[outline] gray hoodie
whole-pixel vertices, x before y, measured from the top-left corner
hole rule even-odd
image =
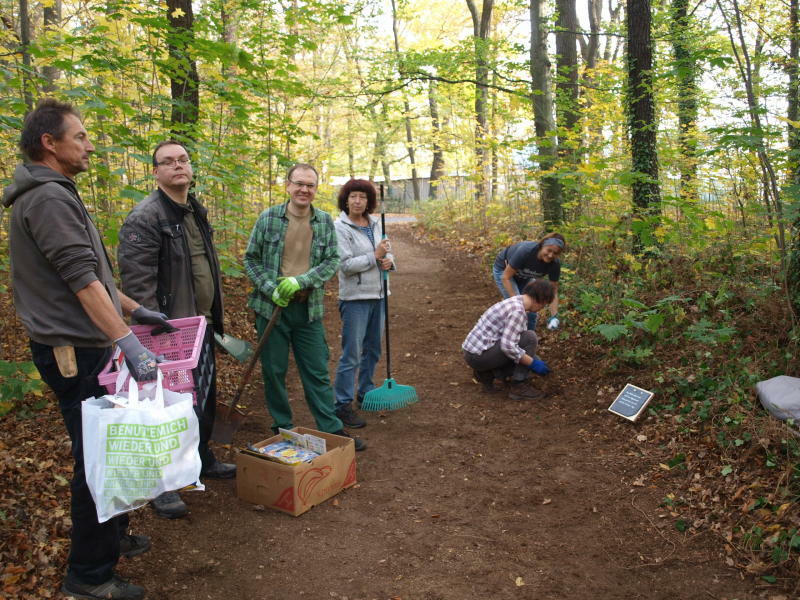
[[[345,212],[341,213],[334,223],[336,231],[340,261],[339,276],[339,299],[343,301],[358,300],[371,300],[383,298],[383,284],[381,271],[378,267],[374,253],[375,247],[382,238],[382,230],[380,221],[375,215],[367,215],[370,222],[375,241],[375,245],[371,243],[367,235],[356,226]],[[393,255],[386,255],[393,260]]]
[[[15,171],[13,183],[4,189],[3,206],[12,208],[9,236],[12,279],[15,308],[31,339],[42,344],[54,346],[101,347],[111,346],[111,341],[91,321],[75,294],[94,281],[100,281],[106,289],[118,313],[122,313],[111,266],[99,233],[82,201],[72,180],[43,165],[19,165]]]

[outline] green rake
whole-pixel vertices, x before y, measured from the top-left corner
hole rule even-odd
[[[388,271],[383,271],[383,291],[385,327],[387,377],[382,386],[366,393],[361,404],[361,409],[365,411],[384,411],[400,409],[408,406],[418,401],[418,397],[414,387],[398,384],[391,376],[388,294]],[[386,238],[385,215],[383,207],[384,192],[382,184],[380,188],[381,206],[381,221],[384,239]]]

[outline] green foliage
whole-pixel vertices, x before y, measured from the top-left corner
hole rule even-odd
[[[686,457],[684,453],[679,453],[667,462],[667,466],[671,469],[680,466],[685,466]]]
[[[26,362],[18,363],[0,360],[0,417],[7,414],[16,408],[20,410],[22,414],[27,414],[31,410],[39,410],[44,407],[46,401],[42,400],[43,384],[37,369],[32,362]],[[23,401],[28,394],[41,399],[33,402],[29,408],[24,408]]]

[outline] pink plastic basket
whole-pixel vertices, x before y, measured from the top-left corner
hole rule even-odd
[[[206,320],[204,316],[198,316],[169,320],[170,324],[179,330],[154,336],[150,334],[156,326],[148,325],[132,325],[131,329],[145,347],[155,354],[166,358],[166,362],[159,363],[159,369],[163,372],[164,388],[179,392],[194,392],[195,383],[192,370],[197,366],[206,327]],[[120,355],[116,361],[112,359],[98,376],[99,384],[105,386],[109,393],[114,394],[120,364],[123,359]]]

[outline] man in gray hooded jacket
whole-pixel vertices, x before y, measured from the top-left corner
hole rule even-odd
[[[94,150],[77,111],[71,105],[46,98],[25,119],[19,147],[29,161],[16,169],[13,183],[4,190],[3,205],[12,208],[9,239],[14,305],[29,337],[33,361],[45,382],[54,390],[71,443],[74,466],[71,487],[71,545],[62,592],[71,597],[137,600],[144,597],[144,589],[120,578],[113,572],[120,556],[132,557],[150,549],[148,537],[129,535],[127,514],[99,524],[95,505],[85,478],[82,439],[81,402],[89,397],[105,395],[105,389],[97,383],[97,375],[111,358],[112,341],[122,349],[134,380],[140,381],[156,379],[156,356],[142,345],[121,317],[123,310],[141,322],[166,326],[165,316],[141,306],[117,290],[109,260],[99,234],[75,187],[74,176],[88,169],[89,157]]]

